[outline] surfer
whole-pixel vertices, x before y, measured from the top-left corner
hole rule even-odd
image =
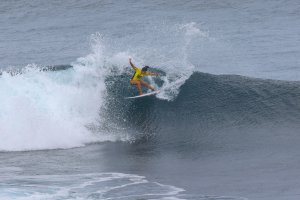
[[[145,76],[159,76],[159,73],[147,72],[149,66],[145,66],[141,69],[140,69],[134,65],[131,61],[131,58],[129,58],[129,62],[131,66],[134,70],[135,72],[130,81],[131,86],[132,85],[136,85],[138,89],[140,95],[144,94],[142,92],[141,86],[147,87],[153,91],[157,90],[156,89],[144,81],[139,79]]]

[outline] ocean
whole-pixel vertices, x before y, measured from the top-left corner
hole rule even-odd
[[[300,146],[300,36],[300,3],[295,0],[237,1],[193,0],[185,1],[169,0],[159,1],[113,0],[21,1],[3,0],[0,5],[0,200],[25,200],[29,199],[44,200],[94,199],[107,200],[232,200],[296,200],[300,198]],[[160,90],[160,94],[137,99],[125,99],[138,94],[137,88],[128,84],[133,72],[128,62],[129,57],[139,67],[150,65],[149,71],[160,73],[158,77],[145,77],[144,80]]]

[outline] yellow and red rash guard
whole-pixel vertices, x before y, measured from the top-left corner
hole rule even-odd
[[[143,77],[149,75],[150,75],[150,73],[144,72],[140,69],[136,67],[134,67],[135,72],[131,79],[132,80],[139,80]]]

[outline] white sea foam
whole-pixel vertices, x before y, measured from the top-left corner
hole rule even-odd
[[[99,103],[101,91],[104,89],[97,82],[96,78],[84,74],[80,74],[75,70],[67,70],[63,72],[41,72],[35,68],[25,73],[15,76],[5,74],[1,77],[0,82],[1,97],[2,105],[0,109],[0,133],[1,137],[0,146],[0,150],[26,150],[56,148],[68,148],[77,146],[81,146],[88,142],[99,140],[86,129],[85,124],[93,122],[97,114],[97,103]]]
[[[118,173],[93,173],[91,174],[61,175],[46,175],[24,176],[19,176],[14,178],[2,176],[1,178],[2,182],[2,186],[0,190],[0,200],[13,199],[21,200],[34,199],[105,199],[109,200],[116,199],[143,199],[141,198],[162,199],[165,197],[174,197],[185,190],[174,186],[148,181],[145,177],[139,175]]]
[[[36,175],[32,176],[28,175],[21,175],[15,176],[1,175],[0,200],[12,199],[21,200],[38,200],[43,199],[47,200],[62,199],[75,199],[79,200],[92,199],[115,200],[148,199],[151,200],[183,200],[187,199],[212,200],[247,200],[247,198],[239,197],[208,195],[199,195],[185,194],[185,190],[176,186],[159,183],[148,180],[146,177],[134,174],[128,174],[113,172],[107,172],[105,173],[68,174],[60,175]]]

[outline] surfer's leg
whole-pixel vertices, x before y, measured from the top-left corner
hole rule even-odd
[[[142,92],[141,85],[140,81],[130,80],[130,84],[132,85],[136,85],[138,89],[140,95],[144,94]]]
[[[144,81],[140,80],[142,86],[144,86],[152,90],[153,91],[157,90],[156,89]]]

